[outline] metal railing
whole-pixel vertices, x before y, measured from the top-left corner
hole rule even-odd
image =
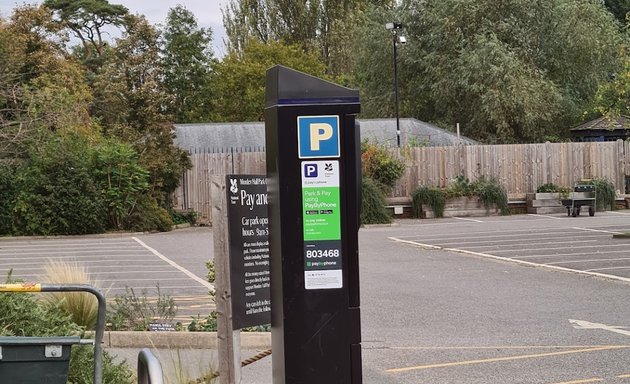
[[[10,293],[21,292],[37,293],[42,292],[85,292],[93,294],[97,298],[98,304],[98,312],[95,332],[94,349],[94,371],[93,376],[94,380],[94,384],[102,384],[103,361],[102,342],[104,334],[106,318],[106,300],[102,293],[92,286],[83,284],[74,285],[70,284],[65,285],[38,283],[22,283],[20,284],[0,284],[0,292]]]

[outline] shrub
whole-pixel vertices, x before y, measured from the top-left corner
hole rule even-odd
[[[385,207],[385,198],[380,188],[378,187],[376,182],[367,177],[363,177],[362,184],[362,197],[360,218],[361,224],[391,223],[391,217]]]
[[[131,214],[137,214],[137,205],[149,188],[149,173],[139,165],[137,153],[128,145],[109,140],[104,142],[95,148],[92,159],[93,174],[106,208],[109,228],[114,229],[123,229],[125,222],[128,226]]]
[[[94,348],[91,346],[73,346],[71,353],[71,357],[68,375],[68,384],[93,384],[94,356]],[[134,372],[129,367],[125,361],[116,364],[111,356],[107,351],[103,351],[103,384],[136,384]]]
[[[552,183],[547,183],[539,186],[536,191],[538,193],[560,193],[560,195],[565,197],[568,196],[571,191],[571,189],[567,187],[562,187]]]
[[[172,321],[176,315],[177,309],[174,300],[171,296],[162,294],[159,285],[157,287],[157,300],[153,303],[146,297],[147,291],[143,290],[140,296],[137,296],[133,288],[125,287],[125,295],[116,295],[113,302],[110,306],[107,317],[108,329],[115,331],[123,330],[142,331],[147,330],[149,323],[156,321]]]
[[[494,179],[487,179],[483,176],[473,183],[474,194],[477,195],[488,211],[494,203],[500,211],[503,216],[509,214],[508,199],[507,194],[503,187]]]
[[[13,225],[13,232],[20,235],[60,235],[98,233],[104,230],[104,212],[99,193],[90,174],[87,145],[82,139],[68,137],[51,140],[42,148],[32,148],[29,161],[19,169],[16,176],[18,193],[15,198]]]
[[[361,145],[361,154],[363,176],[372,179],[382,189],[385,194],[389,193],[394,186],[396,182],[403,174],[405,169],[405,165],[401,160],[394,158],[385,146],[381,146],[364,140]]]
[[[193,210],[180,211],[172,209],[168,211],[172,221],[175,225],[188,223],[195,226],[198,214]]]
[[[433,211],[436,218],[443,217],[446,198],[444,192],[438,188],[433,188],[425,186],[421,186],[412,193],[412,208],[414,217],[421,217],[421,205],[426,204],[430,206]]]
[[[40,295],[42,299],[51,306],[58,306],[71,316],[72,321],[86,329],[94,329],[97,320],[98,312],[98,302],[95,296],[89,293],[81,292],[53,292]],[[85,284],[93,286],[98,286],[98,284],[90,279],[87,271],[85,267],[81,266],[76,262],[72,262],[49,260],[44,266],[44,276],[39,280],[54,284]]]
[[[0,163],[0,236],[5,235],[9,235],[12,233],[13,213],[12,211],[15,204],[15,197],[17,192],[16,185],[16,168],[18,167],[8,164]]]
[[[607,210],[605,209],[615,210],[615,205],[616,193],[614,184],[608,180],[604,178],[595,178],[590,182],[595,186],[596,194],[596,198],[597,208],[600,209]]]
[[[133,210],[123,221],[123,228],[129,230],[146,232],[155,230],[164,232],[172,230],[173,222],[167,211],[158,205],[157,201],[151,196],[147,195],[143,195],[139,197],[136,205]]]

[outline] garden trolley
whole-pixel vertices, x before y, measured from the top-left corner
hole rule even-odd
[[[8,293],[23,292],[87,292],[96,296],[98,303],[98,313],[94,340],[88,339],[82,339],[78,336],[62,337],[16,337],[12,336],[0,337],[0,384],[66,384],[67,380],[71,346],[78,344],[94,344],[94,365],[93,380],[94,384],[102,384],[103,353],[102,348],[106,317],[106,304],[105,297],[94,287],[87,285],[61,285],[30,283],[24,284],[0,284],[0,292]]]
[[[588,207],[589,216],[594,216],[596,209],[596,190],[595,185],[592,184],[590,180],[582,180],[574,183],[574,188],[567,199],[562,199],[563,206],[567,208],[567,215],[574,217],[579,216],[582,207]]]

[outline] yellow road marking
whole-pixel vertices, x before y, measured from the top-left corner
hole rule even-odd
[[[598,378],[593,378],[591,379],[587,379],[571,381],[566,382],[556,383],[554,384],[576,384],[585,383],[600,382],[605,380]]]
[[[419,366],[400,368],[386,370],[385,372],[394,373],[404,372],[418,370],[459,366],[479,364],[527,359],[543,357],[555,356],[572,354],[590,352],[628,348],[625,346],[605,346],[603,347],[598,347],[565,351],[545,353],[514,356],[494,358],[474,360],[446,363],[425,365]]]
[[[625,374],[623,375],[616,376],[619,378],[630,378],[630,374]]]

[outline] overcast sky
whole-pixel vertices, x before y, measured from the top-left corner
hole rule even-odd
[[[226,6],[228,0],[108,0],[112,4],[121,4],[128,8],[131,13],[136,13],[145,15],[152,24],[164,23],[169,9],[179,4],[191,11],[196,17],[198,22],[201,27],[210,27],[213,32],[213,41],[215,56],[220,57],[224,56],[226,51],[223,41],[225,37],[225,33],[223,28],[221,8]],[[13,8],[17,5],[30,4],[38,4],[42,1],[32,0],[0,0],[0,14],[4,17],[10,16]]]

